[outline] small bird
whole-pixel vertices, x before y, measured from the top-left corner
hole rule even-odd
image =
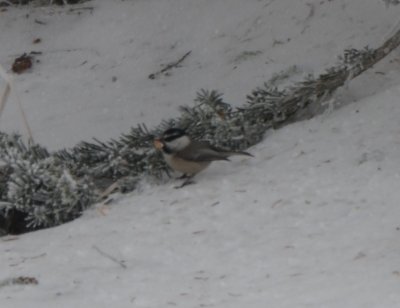
[[[221,160],[229,161],[228,157],[235,155],[239,155],[254,156],[249,153],[242,151],[229,151],[217,148],[204,141],[195,141],[191,140],[184,130],[179,128],[170,128],[163,133],[161,137],[154,139],[154,144],[155,148],[162,151],[166,163],[173,169],[183,173],[182,179],[186,178],[186,180],[179,188],[192,183],[191,179],[198,173],[208,167],[212,161]]]

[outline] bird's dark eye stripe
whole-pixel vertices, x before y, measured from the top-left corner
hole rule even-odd
[[[183,130],[179,129],[172,128],[174,129],[168,129],[168,130],[164,132],[163,136],[163,140],[167,141],[171,141],[180,137],[186,134],[185,133]]]
[[[168,142],[174,140],[182,135],[178,134],[175,134],[173,135],[169,135],[164,137],[163,139]]]

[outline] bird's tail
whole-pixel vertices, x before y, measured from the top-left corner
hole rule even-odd
[[[241,155],[253,157],[255,156],[250,153],[245,151],[232,151],[228,152],[229,154],[229,156],[237,155]]]

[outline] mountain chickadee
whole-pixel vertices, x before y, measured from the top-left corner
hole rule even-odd
[[[234,155],[241,155],[254,156],[249,153],[241,151],[230,151],[219,149],[204,141],[194,141],[186,134],[184,130],[177,128],[170,128],[165,131],[160,138],[153,139],[155,148],[162,151],[165,160],[170,167],[176,171],[182,172],[183,174],[182,178],[188,178],[180,187],[193,183],[190,181],[195,175],[209,166],[212,161],[221,160],[229,161],[228,157]]]

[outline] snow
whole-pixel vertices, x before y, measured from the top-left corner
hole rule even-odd
[[[379,45],[397,22],[399,7],[393,6],[389,9],[379,0],[366,0],[318,1],[301,0],[294,2],[289,0],[271,1],[247,0],[245,6],[241,0],[220,0],[108,1],[97,0],[81,5],[94,9],[73,11],[58,7],[28,9],[22,8],[0,12],[0,29],[7,29],[0,33],[0,64],[9,69],[15,57],[25,52],[42,51],[36,57],[39,61],[30,72],[16,77],[16,85],[36,141],[53,149],[72,146],[82,140],[88,140],[94,137],[103,140],[117,137],[139,123],[145,123],[149,126],[156,125],[163,119],[177,116],[177,106],[191,104],[197,91],[203,88],[222,91],[227,102],[240,106],[245,102],[245,96],[275,73],[297,65],[299,80],[308,73],[320,71],[336,62],[336,58],[347,47],[361,48],[368,44],[372,47]],[[25,132],[13,95],[5,111],[0,124],[0,130]],[[160,70],[162,66],[177,60],[189,51],[193,51],[180,67],[171,71],[171,76],[151,80],[147,76]],[[31,44],[37,38],[41,38],[41,44]]]
[[[390,57],[337,93],[332,104],[336,108],[307,121],[298,122],[268,133],[264,141],[249,150],[255,158],[234,157],[230,163],[217,162],[196,177],[196,184],[176,190],[174,180],[158,184],[143,180],[140,189],[128,195],[115,195],[113,203],[88,209],[81,218],[58,227],[13,237],[0,237],[0,301],[1,307],[191,307],[400,307],[399,279],[400,229],[398,200],[400,143],[400,110],[397,105],[400,94],[400,54],[396,50]],[[32,50],[44,51],[30,73],[15,76],[15,83],[37,141],[53,148],[73,145],[80,140],[95,137],[106,140],[128,130],[130,126],[143,122],[150,126],[177,113],[177,106],[190,103],[199,88],[214,88],[224,92],[227,101],[240,106],[250,91],[276,73],[296,65],[299,72],[289,82],[311,72],[318,72],[335,63],[335,58],[346,47],[378,46],[398,22],[399,6],[386,7],[382,1],[363,0],[321,1],[255,1],[223,0],[105,1],[98,0],[84,4],[94,8],[79,15],[64,8],[14,8],[0,14],[0,63],[8,69],[16,55]],[[13,95],[1,117],[0,130],[23,130]],[[161,69],[160,65],[176,61],[190,50],[191,54],[170,75],[151,80],[147,76]],[[5,285],[1,283],[18,276],[36,277],[38,285]],[[42,44],[30,45],[35,37],[42,38]],[[47,24],[34,23],[35,18]]]

